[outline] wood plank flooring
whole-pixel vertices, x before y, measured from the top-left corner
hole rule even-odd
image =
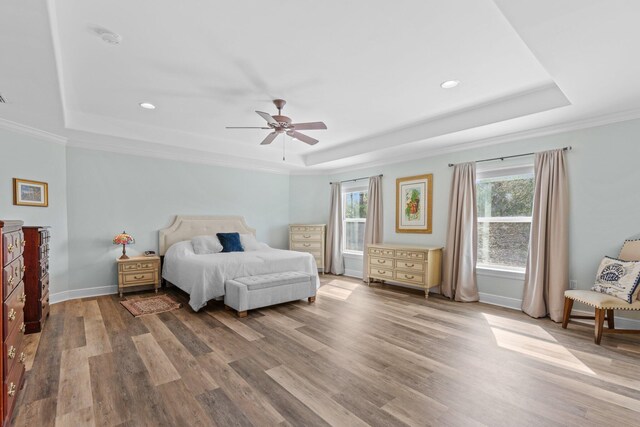
[[[640,337],[605,335],[601,347],[592,343],[593,326],[572,323],[567,331],[548,320],[534,320],[519,312],[482,304],[460,304],[433,296],[426,301],[420,292],[384,285],[367,286],[356,280],[326,275],[314,305],[302,301],[250,312],[248,318],[238,319],[215,301],[196,314],[187,306],[185,295],[174,289],[166,291],[184,303],[180,310],[135,319],[120,304],[116,295],[52,304],[51,315],[42,333],[28,336],[28,345],[36,354],[27,364],[26,384],[20,393],[13,421],[15,426],[145,426],[403,426],[450,425],[454,426],[637,425],[640,414]]]

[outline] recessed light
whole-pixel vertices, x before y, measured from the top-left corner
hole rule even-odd
[[[143,102],[139,104],[140,106],[141,107],[145,109],[152,110],[156,109],[156,107],[155,105],[148,102]]]
[[[117,45],[122,42],[122,37],[118,34],[107,29],[98,27],[94,29],[97,35],[105,42],[109,44],[113,44]]]
[[[457,80],[449,80],[442,83],[441,82],[441,87],[445,89],[448,89],[456,87],[460,82]]]

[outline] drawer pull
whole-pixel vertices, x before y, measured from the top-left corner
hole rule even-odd
[[[144,275],[140,275],[142,276],[134,276],[134,279],[139,280],[144,278]]]
[[[14,309],[12,308],[11,308],[8,314],[8,318],[10,322],[11,321],[15,320],[16,316],[16,313]]]
[[[415,264],[409,264],[405,263],[405,267],[411,268],[415,266]]]
[[[12,253],[14,249],[14,245],[10,243],[7,247],[7,251],[8,253]]]
[[[306,239],[311,238],[311,235],[309,235],[303,234],[303,238],[308,238]]]
[[[8,284],[11,286],[13,282],[14,278],[14,277],[12,274],[10,277],[9,275]]]
[[[21,268],[21,270],[23,273],[26,272],[26,268],[27,270],[26,266],[23,265]]]
[[[378,274],[385,274],[386,272],[386,270],[377,270],[378,272]]]
[[[410,276],[406,274],[403,276],[407,279],[413,279],[416,277],[412,275]]]
[[[378,259],[377,262],[381,264],[385,264],[386,262],[386,260],[384,260]]]
[[[303,246],[305,247],[309,247],[312,245],[309,243],[304,243]]]
[[[13,397],[16,393],[16,385],[12,382],[11,382],[8,388],[8,392],[6,393],[11,397]]]
[[[19,357],[19,362],[23,364],[25,364],[26,358],[26,356],[24,352],[21,352],[20,356]]]
[[[23,321],[19,329],[23,334],[26,330],[26,325]]]
[[[23,291],[22,295],[19,296],[18,299],[19,302],[23,302],[23,304],[26,300],[26,295]]]
[[[9,359],[13,359],[15,357],[16,353],[16,348],[12,345],[11,345],[8,351],[8,355],[7,355]]]
[[[22,240],[21,245],[23,247],[25,247],[27,242],[25,241],[27,240]]]

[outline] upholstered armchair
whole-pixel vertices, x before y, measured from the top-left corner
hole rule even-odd
[[[595,319],[594,342],[599,345],[602,337],[602,333],[617,333],[640,334],[640,330],[616,329],[614,321],[614,310],[635,310],[640,311],[640,300],[638,300],[638,294],[640,291],[640,286],[638,286],[633,295],[630,303],[614,296],[589,290],[569,290],[565,291],[565,300],[563,322],[562,327],[566,329],[571,318],[590,319]],[[640,261],[640,238],[625,240],[617,259],[625,261]],[[589,316],[571,315],[574,300],[595,308],[595,316]],[[607,329],[604,329],[604,320],[607,319]]]

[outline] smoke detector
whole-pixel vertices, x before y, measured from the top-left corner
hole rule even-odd
[[[122,37],[118,34],[107,29],[98,27],[94,29],[95,32],[105,43],[117,45],[122,42]]]

